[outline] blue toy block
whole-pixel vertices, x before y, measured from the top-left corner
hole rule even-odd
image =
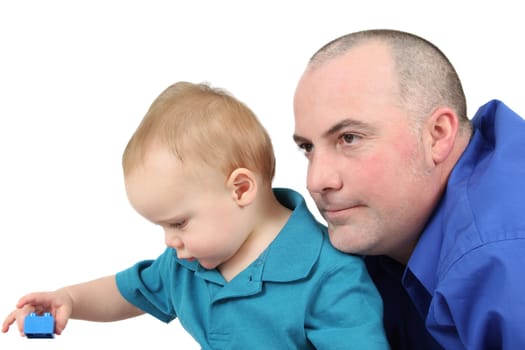
[[[33,312],[26,316],[24,323],[24,333],[27,338],[54,338],[54,327],[55,323],[54,318],[50,313],[45,313],[42,315],[38,315]]]

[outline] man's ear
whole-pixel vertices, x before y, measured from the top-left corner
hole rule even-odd
[[[430,147],[432,160],[435,164],[439,164],[446,160],[449,155],[453,150],[459,125],[458,115],[451,109],[447,107],[440,107],[434,111],[428,120],[427,128],[430,139]]]
[[[254,173],[248,169],[244,168],[236,168],[229,176],[227,182],[227,186],[231,189],[233,198],[239,206],[246,206],[252,203],[256,197],[257,191],[258,190],[256,178]]]

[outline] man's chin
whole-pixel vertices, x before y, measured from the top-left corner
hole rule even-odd
[[[355,231],[348,227],[342,226],[337,226],[333,227],[329,226],[328,229],[329,238],[332,245],[338,250],[342,252],[350,254],[363,255],[367,254],[371,248],[369,243],[363,240],[363,238],[355,234]]]

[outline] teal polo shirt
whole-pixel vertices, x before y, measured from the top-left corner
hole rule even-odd
[[[228,283],[216,269],[206,270],[196,261],[179,260],[174,249],[168,248],[155,260],[142,261],[116,275],[118,289],[127,301],[164,322],[169,322],[178,317],[181,324],[204,349],[368,349],[388,349],[382,321],[382,301],[368,274],[361,257],[341,253],[331,246],[325,227],[314,219],[301,195],[289,189],[273,189],[277,199],[293,211],[288,221],[279,234],[263,253],[250,265]]]

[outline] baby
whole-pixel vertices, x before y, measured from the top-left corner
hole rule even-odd
[[[330,245],[325,227],[314,219],[300,194],[289,189],[271,188],[276,163],[269,135],[251,110],[226,91],[201,84],[178,82],[165,90],[153,103],[123,152],[123,165],[126,193],[133,208],[146,219],[164,230],[166,249],[156,260],[146,260],[113,275],[48,292],[31,293],[21,298],[16,309],[8,315],[2,327],[5,333],[15,321],[22,333],[25,315],[50,312],[56,318],[55,333],[61,335],[69,318],[93,321],[116,321],[148,313],[167,323],[178,317],[183,326],[204,349],[388,349],[382,322],[382,301],[367,272],[361,257],[341,253]]]

